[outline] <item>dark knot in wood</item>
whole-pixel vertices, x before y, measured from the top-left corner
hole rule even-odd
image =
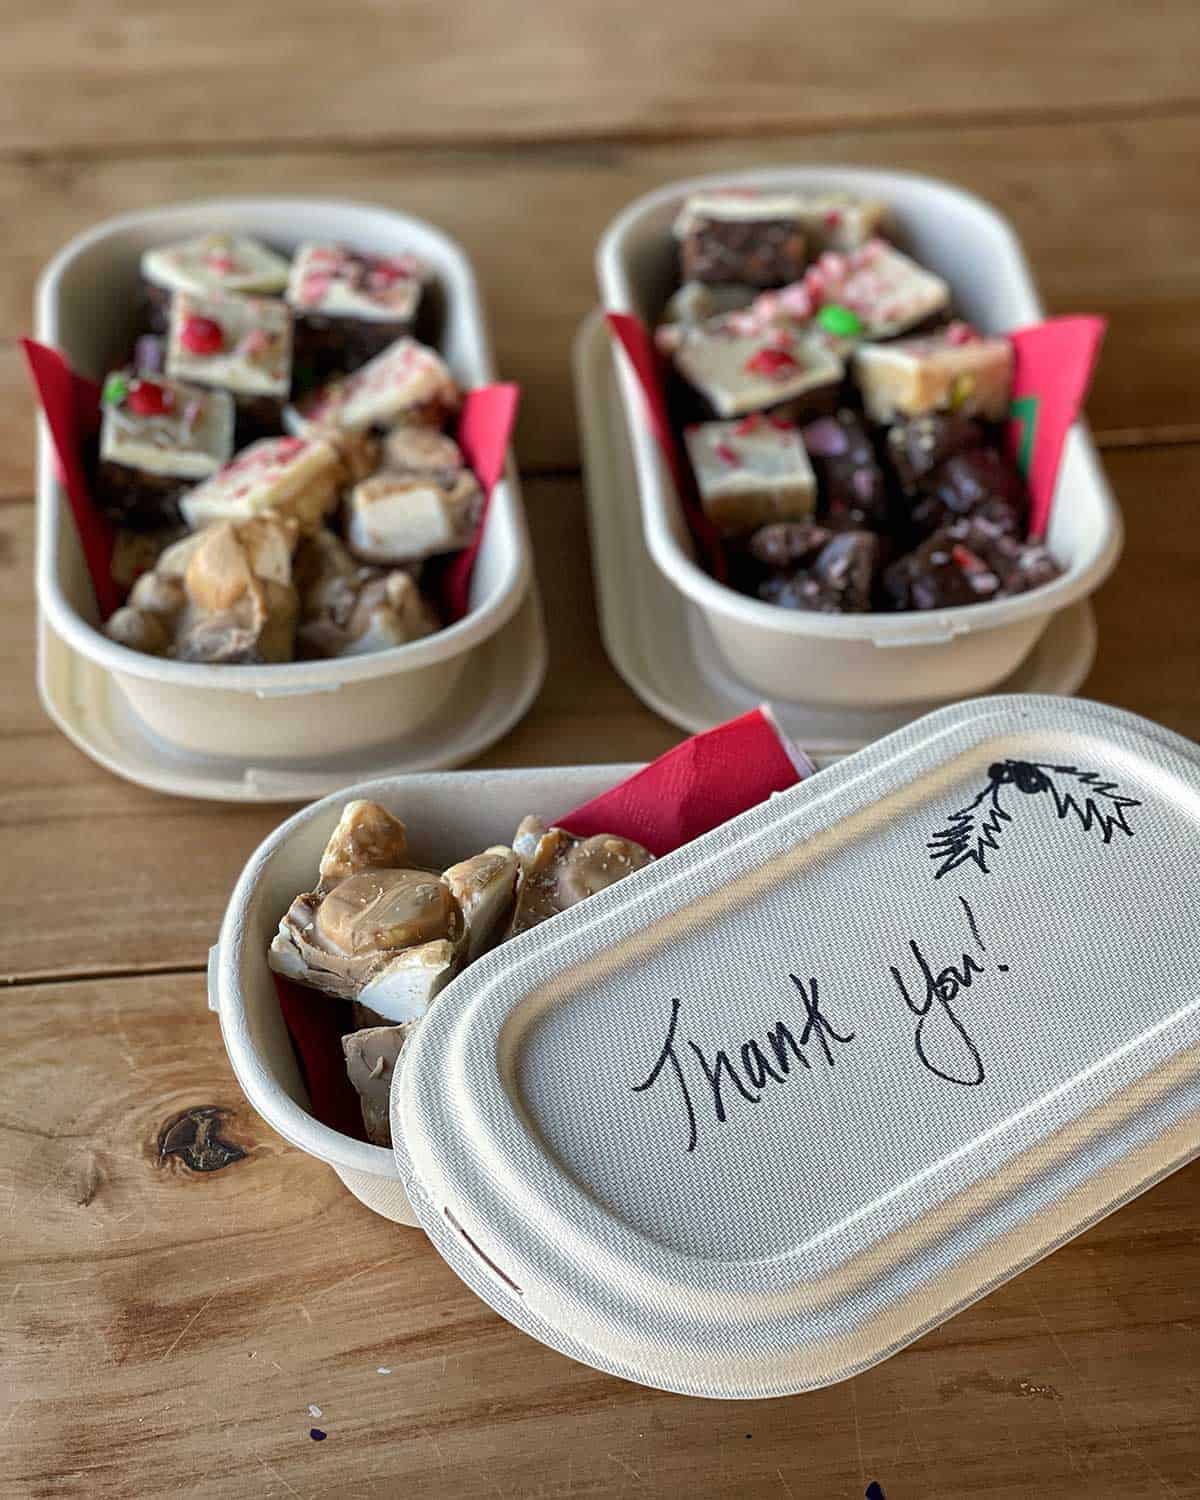
[[[246,1156],[245,1149],[222,1137],[221,1128],[227,1112],[217,1105],[192,1106],[174,1116],[163,1125],[158,1137],[158,1158],[161,1165],[171,1156],[175,1156],[194,1172],[213,1172],[228,1167]]]

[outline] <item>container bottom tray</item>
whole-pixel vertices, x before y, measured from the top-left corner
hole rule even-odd
[[[659,714],[690,732],[699,732],[753,707],[761,697],[729,671],[700,613],[661,577],[648,553],[642,531],[636,476],[615,382],[611,343],[600,312],[596,311],[581,325],[575,348],[576,385],[584,453],[585,485],[602,635],[613,665],[639,697]],[[1093,608],[1084,600],[1053,617],[1033,651],[1010,677],[989,692],[1075,694],[1085,679],[1097,652]],[[846,755],[943,705],[941,699],[879,709],[850,710],[777,701],[772,706],[787,734],[822,760]]]
[[[183,754],[146,731],[106,672],[71,649],[39,615],[38,685],[43,705],[53,721],[78,748],[114,774],[147,787],[174,795],[233,802],[281,802],[315,799],[352,782],[380,776],[455,767],[477,756],[502,736],[525,714],[544,680],[547,657],[540,599],[534,586],[512,619],[471,654],[460,685],[446,707],[408,736],[356,753],[322,760],[246,765],[238,760]]]

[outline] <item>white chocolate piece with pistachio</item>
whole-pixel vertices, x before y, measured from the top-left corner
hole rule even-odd
[[[1012,343],[1004,337],[983,337],[959,322],[930,335],[861,346],[853,357],[852,376],[862,395],[865,412],[874,421],[888,425],[896,420],[944,412],[998,422],[1007,415],[1012,387],[1014,356]]]
[[[364,561],[382,564],[410,563],[465,547],[473,536],[482,505],[482,493],[473,475],[462,469],[448,486],[434,477],[381,473],[362,481],[353,488],[345,501],[344,516],[346,541],[351,553]]]
[[[171,292],[185,291],[200,294],[230,292],[270,294],[282,292],[288,280],[290,262],[251,237],[219,233],[211,233],[194,238],[148,249],[141,257],[141,272],[144,278],[155,285]]]
[[[546,828],[540,819],[531,816],[522,821],[512,844],[522,862],[516,905],[508,936],[517,936],[652,862],[654,856],[632,840],[604,834],[580,838],[559,827]]]
[[[722,536],[741,535],[773,521],[803,521],[812,518],[816,500],[816,479],[798,428],[775,422],[759,413],[736,421],[698,424],[685,430],[685,443],[696,479],[700,501],[706,516]]]
[[[243,521],[267,512],[294,518],[303,533],[316,532],[325,517],[336,508],[344,470],[343,461],[336,447],[322,438],[272,437],[253,442],[214,476],[186,493],[179,504],[186,523],[195,530],[220,521]]]
[[[322,387],[299,406],[286,408],[283,419],[290,432],[303,433],[329,426],[354,431],[389,428],[408,423],[438,426],[459,407],[459,391],[444,361],[436,351],[407,336],[396,341],[361,368]]]

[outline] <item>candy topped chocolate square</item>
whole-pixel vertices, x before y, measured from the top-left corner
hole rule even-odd
[[[116,464],[143,474],[195,481],[206,478],[227,463],[233,451],[234,413],[232,397],[223,390],[207,390],[160,377],[140,376],[124,370],[110,373],[102,387],[100,457],[103,464]]]
[[[886,425],[901,419],[945,412],[998,422],[1007,414],[1013,377],[1013,347],[1004,337],[984,337],[966,323],[956,322],[929,334],[858,347],[851,369],[869,418]]]
[[[344,472],[341,458],[333,445],[317,436],[306,438],[284,436],[263,439],[242,450],[227,466],[186,494],[179,505],[188,526],[197,530],[219,521],[244,521],[267,511],[296,519],[302,532],[311,533],[335,509]]]
[[[804,287],[818,308],[817,321],[841,337],[871,339],[890,338],[946,312],[951,304],[948,283],[878,237],[850,253],[826,252],[810,267],[804,278]],[[831,309],[837,309],[848,316],[838,319]]]
[[[329,426],[350,431],[383,430],[409,422],[439,426],[459,405],[459,391],[445,363],[434,350],[407,336],[398,340],[356,372],[333,381],[284,413],[287,426],[296,433]]]
[[[817,483],[800,434],[793,425],[755,413],[739,420],[699,424],[686,429],[685,440],[705,514],[722,535],[731,536],[746,533],[773,521],[804,521],[813,515]]]
[[[291,383],[292,323],[290,311],[281,300],[235,295],[201,295],[178,291],[172,299],[165,368],[169,377],[227,389],[240,398],[269,397],[286,400]]]
[[[820,334],[789,323],[774,323],[750,332],[739,332],[738,313],[686,330],[672,356],[677,370],[719,417],[733,417],[793,402],[798,410],[818,394],[834,391],[844,375],[844,362]]]
[[[270,294],[282,292],[288,280],[289,261],[251,237],[212,233],[184,241],[147,249],[141,258],[141,273],[147,282],[170,293],[181,291],[204,295],[216,293],[247,293]]]
[[[343,245],[310,242],[299,246],[293,261],[284,298],[298,315],[319,314],[326,317],[360,319],[378,322],[410,324],[422,294],[423,265],[413,256],[375,257],[356,253]]]
[[[797,279],[807,260],[807,238],[797,217],[795,195],[762,193],[747,189],[730,188],[709,191],[689,196],[674,223],[674,233],[680,244],[680,266],[683,279],[704,283],[734,283],[757,287],[773,287]]]

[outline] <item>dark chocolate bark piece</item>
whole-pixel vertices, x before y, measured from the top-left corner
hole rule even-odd
[[[870,611],[874,579],[879,557],[879,538],[869,531],[846,531],[835,536],[822,547],[811,566],[774,574],[759,587],[760,598],[785,608],[827,613],[861,613]]]
[[[859,414],[843,407],[830,416],[818,418],[803,428],[802,436],[818,480],[818,513],[820,521],[832,530],[866,530],[882,532],[888,529],[889,511],[886,478],[876,456],[869,432]]]
[[[831,539],[832,533],[826,528],[810,522],[775,522],[759,528],[749,539],[748,550],[755,560],[772,569],[786,569],[810,562]]]
[[[924,497],[912,509],[912,522],[919,532],[929,534],[959,519],[976,516],[985,518],[1014,535],[1024,534],[1028,512],[1028,496],[1024,480],[1012,461],[995,446],[986,446],[959,453],[942,463],[926,482]]]
[[[984,445],[986,441],[985,428],[975,420],[948,414],[933,414],[898,423],[888,429],[886,443],[886,455],[901,491],[908,496],[917,495],[924,482],[940,465],[956,455]]]
[[[986,560],[969,546],[962,527],[948,527],[934,533],[917,548],[892,564],[884,573],[882,588],[896,610],[930,610],[974,604],[997,597],[1001,591],[1001,580]]]

